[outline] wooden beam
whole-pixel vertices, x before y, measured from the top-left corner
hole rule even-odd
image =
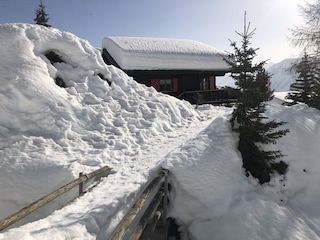
[[[133,206],[124,217],[120,222],[109,238],[111,240],[119,240],[123,239],[132,223],[140,212],[141,210],[148,201],[150,196],[154,193],[154,191],[158,190],[157,188],[163,179],[165,174],[164,171],[160,171],[157,177],[156,176],[150,184],[149,184],[136,201]]]
[[[161,191],[159,191],[152,201],[147,209],[143,215],[141,219],[133,232],[130,237],[130,240],[132,240],[139,239],[141,235],[145,230],[146,226],[149,225],[161,201],[163,201],[163,199],[164,193]],[[151,235],[153,231],[154,230],[150,229],[150,232],[147,233],[147,236]],[[159,216],[158,220],[160,218]]]

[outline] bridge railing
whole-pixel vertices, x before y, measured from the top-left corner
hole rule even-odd
[[[140,239],[148,239],[153,232],[161,216],[165,225],[166,217],[168,194],[168,170],[162,169],[158,174],[146,187],[142,193],[139,196],[136,201],[114,230],[108,240]],[[161,205],[161,210],[159,210],[159,205]]]
[[[164,226],[166,226],[168,193],[168,170],[164,169],[161,169],[154,179],[145,187],[143,191],[138,197],[136,201],[114,230],[109,238],[110,240],[139,239],[150,239],[150,237],[153,233],[161,217]],[[38,209],[46,205],[50,202],[78,186],[80,194],[72,199],[82,195],[96,185],[101,178],[107,176],[111,173],[111,168],[106,166],[87,174],[80,173],[78,178],[74,180],[23,208],[14,214],[0,221],[0,231],[5,229],[24,218]]]

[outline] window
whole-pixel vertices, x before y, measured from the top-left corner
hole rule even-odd
[[[208,78],[202,78],[200,81],[200,90],[208,90],[209,88],[209,82]]]
[[[160,79],[160,91],[163,92],[172,92],[173,88],[172,79]]]

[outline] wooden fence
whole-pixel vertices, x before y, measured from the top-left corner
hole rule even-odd
[[[85,175],[81,172],[78,178],[74,180],[54,191],[34,202],[20,210],[16,213],[6,218],[0,222],[0,231],[1,231],[25,217],[58,197],[64,194],[75,187],[79,185],[79,195],[82,195],[84,192],[84,184],[89,182],[89,180],[97,180],[109,174],[111,170],[108,166],[104,166],[104,167]]]
[[[164,225],[166,225],[166,219],[168,187],[168,170],[162,169],[158,174],[146,187],[145,189],[138,198],[132,207],[120,222],[110,236],[108,240],[121,240],[128,239],[132,240],[139,239],[149,239],[153,232],[161,216],[164,222]],[[162,202],[161,210],[159,210],[159,206]]]
[[[157,175],[145,188],[129,211],[123,218],[112,233],[108,240],[123,240],[150,239],[150,237],[153,233],[161,217],[163,221],[163,224],[166,228],[168,192],[168,170],[162,169]],[[79,187],[79,196],[85,193],[86,186],[89,185],[90,179],[96,181],[101,178],[110,174],[111,170],[107,165],[95,171],[85,175],[81,172],[78,178],[74,180],[34,202],[20,210],[16,213],[0,221],[0,232],[53,200],[69,191],[77,186]],[[166,232],[163,232],[164,238],[166,240]]]

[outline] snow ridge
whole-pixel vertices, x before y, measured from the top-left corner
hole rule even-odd
[[[193,122],[197,122],[201,117],[190,104],[166,95],[160,94],[153,89],[139,84],[118,69],[104,63],[100,52],[81,39],[70,33],[63,33],[56,29],[26,24],[2,24],[0,28],[0,51],[3,57],[0,66],[1,75],[0,102],[0,133],[1,185],[1,219],[9,215],[78,176],[78,172],[89,172],[102,166],[107,165],[130,176],[132,170],[121,169],[125,159],[132,162],[131,166],[147,164],[140,161],[144,145],[157,135],[170,133],[176,129],[188,126]],[[61,55],[63,62],[51,63],[45,56],[48,51],[53,51]],[[58,76],[65,80],[66,88],[62,88],[56,85],[54,79]],[[111,85],[101,78],[98,73],[111,81]],[[148,169],[140,173],[148,176]],[[25,181],[31,177],[33,181]],[[22,177],[16,178],[17,174]]]

